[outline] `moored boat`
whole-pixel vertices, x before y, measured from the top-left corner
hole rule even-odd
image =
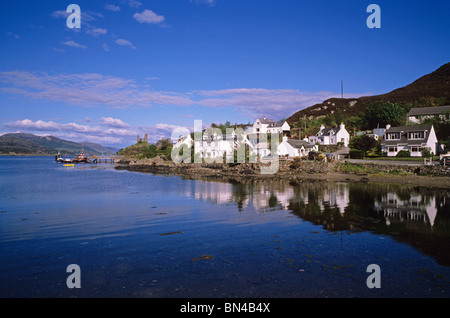
[[[89,159],[88,159],[86,154],[83,152],[79,153],[81,154],[76,155],[74,160],[73,161],[73,162],[78,163],[88,163],[89,161]]]

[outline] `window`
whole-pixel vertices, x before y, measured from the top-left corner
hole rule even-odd
[[[400,133],[389,133],[387,134],[386,135],[386,139],[389,140],[399,140],[400,138]]]
[[[422,151],[422,147],[418,146],[411,146],[411,150],[409,151],[414,152],[420,152]]]
[[[392,146],[388,147],[388,152],[397,152],[397,147],[395,146]]]
[[[409,132],[408,135],[408,139],[412,140],[417,139],[424,139],[424,133],[423,131],[421,132]]]

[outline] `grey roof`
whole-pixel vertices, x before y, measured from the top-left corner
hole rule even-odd
[[[283,120],[281,120],[275,123],[275,122],[270,123],[269,126],[270,127],[282,127],[282,125],[287,121]]]
[[[301,147],[307,148],[311,148],[314,146],[312,145],[306,141],[302,140],[289,140],[287,141],[292,147],[300,149]]]
[[[400,132],[414,132],[423,131],[427,130],[430,131],[432,127],[432,125],[413,125],[411,126],[406,126],[390,127],[387,131],[386,129],[385,133]]]
[[[275,122],[271,119],[263,118],[259,118],[256,120],[258,120],[263,124],[269,124]]]
[[[335,127],[333,128],[325,128],[317,133],[316,136],[329,136],[330,134],[331,133],[336,134],[339,130],[339,128]]]
[[[420,126],[406,126],[392,127],[385,131],[385,134],[391,133],[400,132],[400,140],[383,140],[381,144],[388,145],[397,145],[401,144],[416,145],[426,144],[430,135],[430,132],[433,126],[431,125],[422,125]],[[426,131],[429,133],[425,134],[425,139],[411,140],[407,140],[407,132],[420,132],[422,131]]]
[[[450,112],[450,106],[436,106],[434,107],[425,107],[415,108],[411,108],[409,112],[408,111],[408,116],[424,115],[428,115],[445,114],[446,112]]]

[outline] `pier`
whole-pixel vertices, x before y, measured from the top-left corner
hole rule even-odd
[[[78,163],[105,164],[114,164],[116,159],[117,159],[122,156],[113,155],[111,156],[99,156],[95,155],[87,156],[83,154],[81,155],[77,155],[73,158],[63,157],[59,152],[55,157],[55,161],[59,163],[72,164]]]
[[[115,162],[116,158],[116,156],[106,157],[99,157],[96,156],[88,158],[91,163],[98,164],[104,163],[106,164],[108,163],[113,164]]]

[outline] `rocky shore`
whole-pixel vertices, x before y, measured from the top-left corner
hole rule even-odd
[[[436,165],[430,165],[410,166],[406,165],[366,163],[360,164],[355,164],[342,161],[329,162],[309,161],[303,161],[292,167],[292,161],[280,159],[278,168],[274,174],[261,174],[261,168],[270,166],[268,164],[256,163],[229,164],[217,163],[185,163],[177,164],[160,157],[150,159],[142,159],[122,158],[115,163],[115,169],[158,174],[169,174],[198,179],[220,178],[232,182],[245,182],[257,180],[278,181],[284,180],[294,184],[298,184],[308,181],[315,180],[330,181],[363,182],[402,184],[450,189],[450,167],[444,167]]]

